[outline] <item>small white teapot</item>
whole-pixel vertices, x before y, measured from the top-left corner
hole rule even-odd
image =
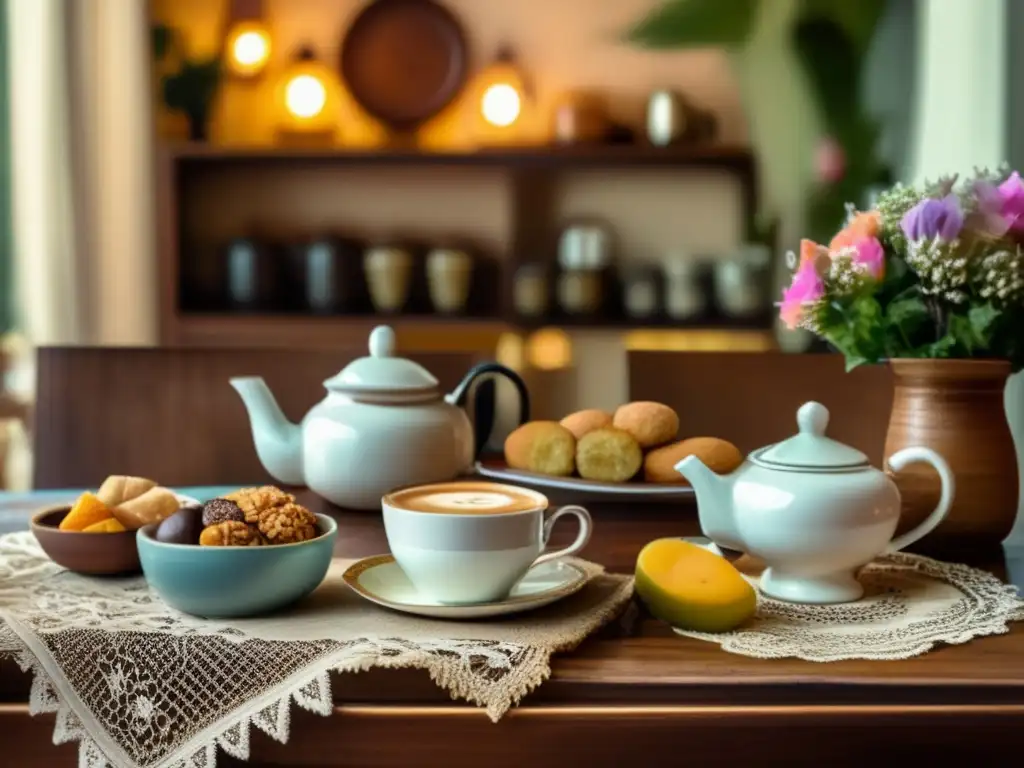
[[[511,380],[519,396],[520,422],[529,419],[529,396],[523,380],[513,371],[495,362],[481,363],[470,370],[453,392],[445,396],[439,391],[437,379],[414,361],[395,356],[395,334],[389,326],[378,326],[369,336],[369,355],[353,361],[338,374],[324,382],[326,397],[308,412],[299,425],[289,422],[262,377],[240,377],[229,380],[247,408],[257,454],[268,473],[282,484],[306,486],[333,504],[353,509],[380,509],[382,495],[400,486],[447,481],[468,472],[487,435],[474,434],[474,428],[463,408],[471,385],[479,376],[496,374]]]
[[[779,443],[753,451],[739,468],[729,475],[717,475],[693,455],[683,460],[674,468],[687,479],[696,491],[700,523],[705,535],[721,547],[744,552],[763,560],[767,567],[761,576],[760,589],[765,596],[796,603],[825,604],[857,601],[864,593],[855,573],[880,554],[899,551],[931,532],[947,515],[954,496],[955,481],[947,462],[936,451],[923,447],[909,447],[892,454],[887,463],[894,472],[913,462],[931,463],[941,479],[941,496],[937,507],[919,526],[893,540],[902,505],[896,484],[883,472],[870,466],[864,453],[824,436],[830,415],[823,405],[809,401],[796,413],[800,433]]]

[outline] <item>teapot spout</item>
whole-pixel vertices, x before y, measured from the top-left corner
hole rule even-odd
[[[304,475],[302,465],[302,443],[300,427],[287,419],[262,377],[237,377],[230,379],[231,386],[239,393],[248,413],[257,454],[266,471],[279,482],[286,485],[304,485]]]
[[[690,455],[675,465],[675,469],[690,483],[696,493],[699,519],[703,533],[721,547],[737,551],[745,550],[736,528],[732,493],[733,477],[719,475],[710,469],[696,456]]]

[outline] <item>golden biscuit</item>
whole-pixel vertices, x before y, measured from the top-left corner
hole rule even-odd
[[[149,479],[131,476],[108,476],[95,495],[109,507],[115,507],[138,497],[155,487],[157,483]]]
[[[566,476],[573,474],[576,441],[571,431],[553,421],[533,421],[522,425],[507,436],[504,447],[505,459],[510,468],[522,469],[549,475]]]
[[[128,530],[135,530],[149,524],[159,522],[173,514],[179,509],[180,503],[173,492],[160,486],[155,486],[142,494],[113,508],[111,514]]]
[[[574,437],[578,440],[592,430],[612,426],[612,415],[605,411],[597,409],[586,409],[571,414],[563,418],[559,423],[573,433]]]
[[[720,474],[729,474],[743,463],[743,456],[736,446],[725,440],[709,437],[694,437],[650,451],[644,459],[644,479],[649,482],[683,484],[688,483],[675,469],[675,465],[688,456],[695,455],[711,470]]]
[[[607,427],[594,430],[586,434],[577,444],[576,463],[580,476],[586,479],[610,482],[625,482],[637,474],[643,462],[643,454],[637,441],[627,432],[611,427]]]
[[[613,418],[613,426],[630,433],[644,450],[670,442],[676,438],[679,428],[679,417],[673,409],[661,403],[645,401],[637,401],[618,407]]]

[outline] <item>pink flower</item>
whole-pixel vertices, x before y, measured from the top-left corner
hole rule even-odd
[[[811,259],[801,263],[794,274],[792,283],[783,293],[783,297],[780,307],[780,317],[789,329],[796,329],[802,319],[806,306],[817,301],[823,297],[825,288],[819,265],[816,260]]]
[[[833,184],[843,179],[846,169],[846,159],[844,150],[837,140],[831,137],[826,137],[818,144],[815,154],[815,163],[818,180],[827,184]]]
[[[883,247],[877,238],[871,237],[860,239],[854,243],[856,253],[853,259],[854,264],[862,265],[877,281],[883,278],[885,270],[885,256]]]
[[[1019,232],[1024,231],[1024,184],[1018,172],[1014,171],[998,188],[1002,203],[1001,213],[1010,229]]]

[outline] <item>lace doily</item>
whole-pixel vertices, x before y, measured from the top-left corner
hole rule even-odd
[[[421,619],[384,610],[354,595],[339,578],[346,564],[337,560],[320,588],[293,610],[276,617],[225,621],[200,620],[169,609],[148,588],[143,578],[93,579],[65,571],[47,558],[30,532],[0,536],[0,654],[11,654],[23,670],[32,672],[31,713],[57,713],[54,743],[80,742],[80,767],[126,766],[152,768],[215,768],[218,747],[234,758],[248,759],[251,726],[284,743],[288,740],[291,703],[325,716],[333,712],[330,673],[359,671],[375,667],[426,669],[439,686],[482,707],[495,721],[549,676],[551,654],[573,648],[588,635],[617,616],[632,596],[632,578],[603,573],[601,566],[575,559],[591,579],[581,592],[547,608],[505,620],[467,623]]]
[[[818,663],[851,659],[886,660],[905,659],[920,655],[940,644],[961,644],[978,637],[1008,632],[1008,623],[1024,619],[1024,601],[1018,596],[1016,587],[1005,585],[989,573],[963,565],[945,563],[914,554],[898,553],[880,558],[862,570],[859,578],[865,588],[865,597],[856,603],[822,606],[790,604],[758,595],[757,615],[750,623],[731,633],[713,634],[675,630],[679,634],[719,643],[724,650],[758,659],[794,657]],[[756,582],[758,568],[736,563],[749,581]]]

